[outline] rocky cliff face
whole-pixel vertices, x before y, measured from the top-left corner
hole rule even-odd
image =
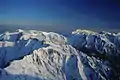
[[[79,29],[75,31],[68,37],[66,37],[56,33],[52,32],[45,32],[33,30],[18,30],[14,32],[10,33],[11,32],[6,32],[0,35],[0,80],[119,80],[120,78],[120,64],[119,60],[120,54],[120,35],[119,33],[115,34],[116,33],[103,32],[99,33],[86,30],[81,30]]]

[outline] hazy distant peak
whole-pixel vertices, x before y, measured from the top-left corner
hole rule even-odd
[[[90,30],[86,30],[78,29],[77,30],[72,32],[72,34],[82,34],[80,33],[87,34],[96,34],[98,33]]]

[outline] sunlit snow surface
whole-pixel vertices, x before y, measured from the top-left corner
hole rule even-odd
[[[119,80],[120,78],[120,48],[120,33],[112,33],[106,32],[104,31],[99,33],[87,30],[81,30],[79,29],[75,31],[71,32],[71,34],[70,35],[66,37],[56,33],[52,32],[45,32],[33,30],[20,30],[20,29],[13,32],[6,32],[0,35],[0,80]]]

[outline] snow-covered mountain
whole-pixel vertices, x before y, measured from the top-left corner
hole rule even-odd
[[[119,80],[120,78],[120,58],[119,60],[120,54],[120,34],[118,33],[101,32],[99,33],[87,30],[83,30],[77,29],[79,30],[74,31],[68,36],[67,37],[53,32],[47,32],[32,30],[20,30],[20,29],[14,32],[6,32],[0,35],[0,80]]]

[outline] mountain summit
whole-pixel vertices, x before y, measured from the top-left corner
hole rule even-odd
[[[120,34],[118,33],[111,33],[103,31],[104,32],[99,32],[99,33],[87,30],[83,30],[79,29],[75,31],[74,31],[68,36],[63,36],[63,35],[52,32],[46,32],[34,30],[23,30],[19,29],[14,32],[6,32],[2,34],[0,34],[0,80],[119,80],[120,78],[120,58]]]

